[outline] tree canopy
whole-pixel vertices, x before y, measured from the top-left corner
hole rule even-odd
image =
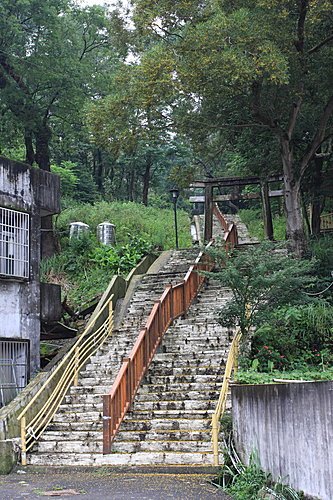
[[[111,10],[97,6],[82,8],[68,0],[21,0],[14,3],[4,0],[0,7],[0,110],[7,124],[0,124],[1,151],[21,155],[24,149],[26,161],[48,169],[51,162],[59,166],[65,161],[72,161],[93,178],[100,195],[141,200],[147,205],[150,189],[166,189],[176,177],[184,183],[195,175],[208,176],[234,174],[256,174],[264,178],[271,173],[283,173],[288,236],[293,250],[299,255],[304,254],[305,242],[300,195],[306,195],[318,217],[323,207],[323,200],[316,186],[327,185],[331,169],[333,121],[333,16],[331,0],[179,0],[133,0],[127,13],[121,4]]]

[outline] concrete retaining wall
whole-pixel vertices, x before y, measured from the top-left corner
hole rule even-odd
[[[332,500],[333,496],[333,381],[323,382],[295,383],[242,386],[232,386],[232,405],[234,436],[237,449],[243,461],[248,464],[251,452],[256,452],[262,468],[272,474],[275,479],[279,478],[297,490],[302,491],[307,495],[324,500]]]

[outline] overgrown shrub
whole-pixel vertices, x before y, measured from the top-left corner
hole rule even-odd
[[[281,370],[299,369],[305,366],[315,366],[323,369],[332,365],[333,361],[333,309],[324,300],[309,304],[290,307],[282,307],[273,312],[269,320],[258,328],[253,336],[250,356],[250,360],[258,359],[258,370],[263,372],[270,371],[272,367]]]
[[[264,472],[259,465],[256,455],[253,453],[250,458],[250,462],[247,466],[242,464],[232,444],[232,438],[229,438],[229,444],[226,443],[227,450],[225,453],[225,462],[220,475],[214,483],[223,488],[223,490],[230,494],[234,500],[255,500],[273,498],[280,500],[302,500],[303,494],[297,492],[292,488],[287,485],[283,484],[281,480],[274,481],[271,474]]]
[[[315,264],[311,261],[301,260],[288,256],[282,247],[266,242],[252,247],[245,250],[234,250],[228,255],[224,249],[213,249],[211,252],[219,266],[219,271],[207,274],[221,282],[222,286],[230,287],[232,294],[232,299],[219,311],[219,322],[226,327],[239,325],[245,338],[251,327],[260,325],[280,306],[311,302],[310,298],[306,293],[307,287],[317,279],[310,275]]]
[[[103,292],[114,274],[127,274],[151,249],[151,244],[142,238],[136,237],[130,238],[127,244],[114,247],[103,245],[98,243],[95,237],[89,234],[83,234],[78,238],[74,238],[68,241],[63,252],[42,263],[43,278],[47,281],[57,282],[65,286],[63,291],[68,297],[69,303],[75,308],[83,305],[88,302],[97,295]]]

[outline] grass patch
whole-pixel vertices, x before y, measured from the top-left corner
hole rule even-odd
[[[323,372],[317,369],[306,368],[303,370],[282,371],[274,370],[270,373],[258,372],[254,370],[239,370],[234,379],[236,383],[243,384],[262,384],[275,383],[273,379],[293,380],[316,381],[325,381],[333,380],[333,367],[325,369]]]
[[[60,235],[68,235],[70,222],[80,221],[89,225],[92,233],[96,234],[97,225],[105,221],[108,221],[116,225],[116,233],[117,243],[121,245],[128,243],[132,236],[137,236],[146,240],[153,246],[164,250],[174,248],[175,244],[174,217],[172,209],[162,209],[131,202],[113,202],[109,203],[102,201],[92,205],[88,204],[72,203],[70,207],[66,208],[57,218],[56,225],[57,230]],[[191,246],[190,223],[188,214],[183,210],[177,210],[178,222],[178,230],[179,244],[180,248],[187,248]]]
[[[260,241],[263,241],[265,239],[264,228],[264,224],[261,209],[241,209],[238,213],[243,223],[247,226],[250,236],[256,238]],[[286,239],[286,221],[285,216],[279,215],[273,215],[273,220],[274,236],[275,240],[282,241]]]

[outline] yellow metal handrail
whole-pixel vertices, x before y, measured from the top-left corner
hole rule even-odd
[[[216,409],[212,416],[212,443],[214,458],[214,465],[219,466],[219,449],[218,449],[220,425],[220,420],[225,410],[227,397],[232,371],[237,372],[238,366],[238,362],[239,346],[242,334],[240,329],[238,329],[231,344],[226,364],[222,387]]]
[[[112,333],[113,321],[112,295],[100,310],[91,320],[76,342],[51,375],[17,418],[20,422],[21,430],[21,459],[22,465],[26,465],[26,454],[32,447],[39,438],[54,416],[71,385],[77,386],[78,382],[79,371]],[[50,383],[58,374],[61,374],[58,382],[46,399],[45,403],[36,415],[29,421],[27,421],[27,412],[36,404],[41,394],[50,391]],[[108,315],[100,326],[96,327],[96,321],[101,319],[103,313]]]

